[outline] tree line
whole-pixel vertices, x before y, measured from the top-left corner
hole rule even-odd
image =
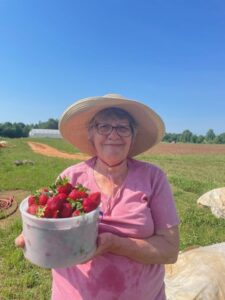
[[[29,135],[30,130],[34,128],[35,129],[58,129],[58,121],[59,120],[50,118],[47,122],[43,122],[39,121],[39,123],[35,124],[29,124],[27,125],[21,122],[17,123],[6,122],[4,123],[0,123],[0,136],[3,137],[13,138],[28,137]]]
[[[166,133],[163,139],[163,141],[173,143],[181,142],[182,143],[194,143],[198,144],[205,143],[210,144],[208,143],[219,144],[225,144],[225,132],[221,134],[217,135],[215,134],[213,129],[209,129],[206,134],[207,135],[198,135],[194,134],[189,130],[185,130],[181,133],[177,134],[178,133]]]
[[[3,137],[13,138],[28,137],[30,130],[34,128],[37,129],[58,129],[58,120],[50,118],[47,122],[43,122],[39,121],[39,123],[35,124],[29,124],[27,125],[21,122],[17,123],[6,122],[4,123],[0,123],[0,136]],[[164,142],[173,143],[198,143],[196,144],[206,143],[225,144],[225,132],[221,134],[217,135],[215,134],[213,129],[209,129],[205,135],[198,135],[194,134],[189,130],[185,130],[181,133],[166,133],[163,139]]]

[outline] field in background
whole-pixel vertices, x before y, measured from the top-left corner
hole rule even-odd
[[[206,245],[225,241],[225,220],[215,218],[211,213],[209,209],[197,206],[196,202],[200,195],[214,188],[225,186],[225,146],[219,145],[199,145],[177,144],[161,144],[160,146],[163,151],[159,152],[159,148],[139,156],[136,158],[148,161],[161,167],[166,173],[173,190],[181,223],[180,225],[181,239],[180,250],[197,245]],[[13,191],[17,196],[18,203],[26,195],[38,188],[46,186],[52,183],[60,172],[68,166],[79,161],[52,157],[46,157],[39,154],[33,153],[27,143],[27,141],[31,141],[45,143],[62,151],[70,153],[76,152],[73,147],[62,140],[44,139],[7,139],[9,147],[0,149],[0,193],[3,191]],[[22,251],[14,248],[14,240],[21,230],[21,224],[19,212],[7,220],[0,220],[0,299],[50,299],[50,292],[51,274],[49,270],[44,270],[31,264],[23,258]],[[15,160],[32,160],[35,164],[17,166],[14,164]],[[179,152],[183,148],[186,154]],[[191,148],[192,152],[186,150]],[[175,152],[171,151],[180,148]],[[167,146],[167,153],[165,150]],[[214,146],[215,151],[212,150]],[[198,152],[196,150],[198,146]]]
[[[155,154],[166,155],[170,154],[177,155],[184,154],[186,155],[191,154],[189,155],[196,154],[225,154],[225,145],[219,144],[203,144],[173,143],[160,143],[148,151],[146,152],[149,154]]]

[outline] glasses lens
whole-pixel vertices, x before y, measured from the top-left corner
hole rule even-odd
[[[130,136],[132,132],[131,133],[131,129],[130,127],[122,126],[117,126],[116,129],[117,133],[121,136],[125,137],[129,137]]]
[[[96,127],[99,134],[105,135],[110,134],[112,130],[112,126],[109,124],[96,124]]]

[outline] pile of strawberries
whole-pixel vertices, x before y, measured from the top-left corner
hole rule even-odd
[[[29,196],[28,201],[28,207],[27,212],[38,217],[43,218],[67,218],[81,215],[87,213],[96,209],[99,205],[101,200],[101,196],[99,192],[90,193],[88,189],[81,184],[77,184],[74,186],[70,183],[66,177],[62,178],[60,177],[56,182],[56,183],[47,188],[42,189],[37,191],[33,194]]]

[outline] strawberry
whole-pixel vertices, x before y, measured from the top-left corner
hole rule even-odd
[[[41,205],[45,205],[47,203],[48,197],[46,194],[47,193],[42,193],[39,198],[39,204]]]
[[[92,203],[96,205],[96,208],[100,203],[101,199],[101,195],[100,192],[93,192],[95,193],[91,193],[89,196],[89,198],[92,202]]]
[[[70,203],[66,202],[67,203],[63,203],[60,214],[61,218],[64,218],[71,217],[73,210],[73,209]]]
[[[33,215],[36,215],[37,211],[39,206],[36,204],[34,203],[32,204],[28,207],[27,212]]]
[[[90,198],[84,198],[83,201],[83,206],[84,212],[89,212],[95,209],[96,207],[93,203]]]
[[[31,206],[32,204],[36,204],[37,201],[35,196],[31,195],[30,195],[28,199],[28,205]]]
[[[81,212],[78,210],[74,210],[72,214],[72,217],[81,215]]]
[[[68,198],[75,200],[84,198],[88,196],[86,192],[85,191],[81,191],[74,189],[69,193]]]
[[[56,195],[54,195],[58,198],[56,199],[60,199],[64,202],[65,202],[68,196],[66,196],[68,195],[64,193],[60,193]]]
[[[53,211],[46,205],[44,208],[44,212],[43,217],[46,218],[52,218],[53,212],[55,211]]]
[[[89,197],[83,199],[83,208],[85,212],[89,212],[97,208],[100,203],[100,195],[102,195],[98,192],[97,192],[90,194]]]
[[[64,193],[68,195],[71,191],[72,191],[73,187],[70,183],[67,183],[61,186],[58,186],[57,189],[58,193]]]
[[[53,210],[52,213],[51,217],[54,218],[58,218],[59,216],[59,211],[57,210]]]
[[[49,209],[53,211],[60,210],[64,201],[65,200],[61,198],[56,195],[52,197],[51,197],[47,200],[47,204],[45,205],[47,205]]]
[[[62,193],[69,194],[73,188],[72,184],[69,183],[68,178],[64,177],[64,178],[59,177],[56,182],[55,185],[58,192],[58,193]]]

